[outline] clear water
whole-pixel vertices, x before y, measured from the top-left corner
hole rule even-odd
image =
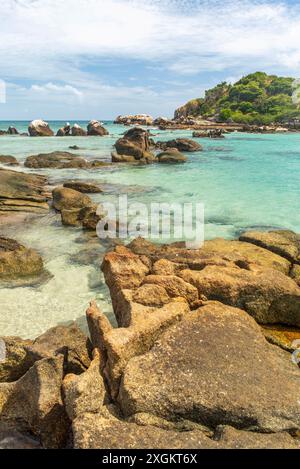
[[[267,135],[232,133],[222,140],[199,139],[205,151],[187,154],[188,160],[187,164],[176,166],[155,165],[136,167],[127,165],[90,171],[82,170],[47,170],[39,172],[47,175],[53,184],[72,178],[89,179],[104,184],[105,193],[92,196],[98,202],[114,199],[119,193],[128,193],[129,200],[149,203],[154,201],[183,202],[203,202],[205,206],[205,237],[209,239],[219,236],[230,238],[236,237],[243,230],[255,227],[265,229],[276,227],[287,228],[300,232],[299,208],[300,204],[300,134]],[[84,324],[84,314],[89,301],[95,297],[104,312],[111,317],[111,305],[99,266],[77,264],[72,261],[72,256],[87,245],[78,241],[82,234],[80,229],[61,227],[60,216],[51,213],[36,223],[23,223],[15,227],[1,227],[2,234],[11,236],[38,250],[44,258],[46,267],[53,276],[48,282],[38,287],[4,288],[0,289],[0,335],[18,335],[24,337],[34,337],[53,325],[71,320]],[[34,138],[15,136],[0,136],[0,154],[10,154],[16,156],[22,163],[28,155],[57,150],[68,150],[69,145],[78,145],[81,149],[73,153],[89,158],[98,158],[109,162],[113,143],[127,129],[109,122],[104,122],[111,135],[103,137],[70,137]],[[154,139],[166,140],[177,137],[191,137],[192,131],[163,132],[153,128]],[[5,129],[10,125],[15,125],[19,131],[26,131],[28,122],[0,122],[0,129]],[[49,122],[54,131],[62,126],[64,122]],[[87,122],[78,122],[81,126],[86,126]]]

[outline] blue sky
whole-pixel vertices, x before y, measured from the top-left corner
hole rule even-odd
[[[192,98],[202,96],[205,90],[224,80],[235,81],[245,74],[259,70],[277,74],[300,77],[300,1],[232,0],[63,0],[5,0],[0,11],[0,79],[6,82],[6,103],[0,103],[0,119],[88,119],[93,118],[110,119],[119,114],[134,113],[149,113],[155,116],[172,116],[175,108]]]

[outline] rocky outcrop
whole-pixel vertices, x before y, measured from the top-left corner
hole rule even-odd
[[[54,133],[50,128],[48,123],[42,120],[35,120],[30,123],[30,124],[28,128],[29,135],[35,137],[41,137],[52,136],[55,134]]]
[[[9,166],[18,166],[19,164],[18,160],[13,156],[9,155],[0,155],[0,164],[6,165]]]
[[[108,135],[109,133],[100,123],[100,122],[96,120],[91,120],[93,121],[90,121],[87,127],[87,134],[90,136],[101,136]]]
[[[6,339],[8,366],[2,372],[6,382],[0,385],[0,447],[3,430],[12,437],[12,445],[41,445],[48,448],[65,447],[67,441],[75,448],[198,448],[300,448],[299,368],[292,362],[290,353],[296,349],[291,342],[300,337],[298,300],[300,288],[289,275],[294,261],[275,252],[247,241],[211,240],[200,249],[189,250],[181,243],[160,246],[139,238],[126,247],[119,245],[105,255],[102,268],[111,296],[118,327],[114,327],[93,301],[86,313],[92,344],[76,329],[71,333],[60,326],[49,331],[34,341]],[[277,322],[295,323],[293,327],[282,324],[258,324],[253,317],[260,320],[259,312],[266,322],[272,322],[275,309]],[[94,206],[75,210],[93,210]],[[18,381],[8,382],[14,375]]]
[[[149,115],[145,114],[138,114],[136,115],[127,115],[123,116],[119,115],[115,120],[114,123],[116,124],[131,125],[153,125],[154,121],[153,117]]]
[[[206,129],[208,130],[194,131],[193,133],[193,137],[196,138],[205,138],[220,139],[225,138],[224,135],[224,131],[221,129]]]
[[[158,154],[157,156],[159,163],[174,164],[187,162],[187,158],[181,153],[176,149],[168,149]]]
[[[44,213],[50,209],[47,202],[49,195],[45,187],[47,182],[47,178],[41,175],[29,174],[0,168],[0,212],[17,211]]]
[[[201,145],[194,141],[190,139],[186,138],[180,138],[172,140],[165,142],[157,142],[156,146],[161,149],[166,150],[171,148],[175,148],[176,149],[180,152],[194,152],[201,151],[204,149]]]
[[[74,180],[70,181],[67,181],[62,185],[67,188],[68,188],[84,193],[99,193],[103,192],[103,191],[99,185],[91,182],[78,180]]]
[[[40,440],[43,446],[47,448],[56,448],[64,446],[66,443],[67,432],[69,427],[69,421],[63,405],[61,390],[61,386],[63,377],[63,356],[59,355],[56,357],[46,358],[38,361],[17,381],[10,383],[0,383],[0,424],[4,423],[12,428],[16,431],[23,433],[25,429]]]
[[[34,155],[27,157],[24,164],[26,167],[38,169],[41,168],[54,168],[58,169],[71,168],[87,168],[91,165],[83,158],[68,152],[57,151],[51,153]]]
[[[44,273],[44,268],[42,258],[35,250],[27,248],[16,241],[8,238],[0,237],[0,280],[9,280],[32,277],[31,278],[37,277]]]
[[[79,374],[85,371],[89,367],[92,355],[92,346],[90,341],[74,322],[68,326],[57,326],[50,329],[34,340],[25,340],[18,337],[2,337],[1,339],[5,345],[5,358],[0,363],[0,382],[12,382],[19,379],[32,367],[35,362],[44,358],[49,358],[61,353],[64,357],[64,370],[69,373]]]
[[[65,127],[60,128],[57,132],[56,136],[69,136],[71,131],[71,127],[69,123],[67,123],[63,126]]]
[[[85,136],[87,135],[87,131],[81,127],[77,124],[75,123],[72,127],[71,131],[71,135],[75,137],[80,136]]]
[[[268,344],[255,321],[244,312],[218,303],[209,303],[183,318],[180,324],[172,326],[162,335],[148,354],[132,359],[126,366],[120,387],[119,402],[124,414],[128,416],[141,412],[149,412],[169,420],[173,415],[215,428],[219,424],[227,424],[239,428],[263,432],[275,432],[300,428],[300,411],[296,394],[300,374],[282,351]],[[280,392],[274,389],[274,373],[277,377],[276,382],[285,384],[284,390],[279,384]],[[216,350],[218,359],[212,359]]]
[[[86,195],[81,192],[68,188],[60,186],[55,188],[52,192],[53,200],[53,206],[57,211],[76,209],[80,209],[84,207],[91,206],[92,202],[90,198]]]
[[[7,133],[10,135],[17,135],[19,134],[18,130],[14,127],[13,126],[9,126]]]
[[[242,234],[239,239],[246,242],[255,244],[273,252],[285,258],[294,263],[300,263],[300,235],[299,235],[287,230],[279,230],[275,231],[265,232],[250,231]]]
[[[135,127],[126,132],[123,137],[118,140],[115,144],[116,152],[112,153],[112,161],[117,162],[134,162],[149,163],[155,160],[154,154],[150,152],[150,142],[149,133],[145,130],[141,128]]]

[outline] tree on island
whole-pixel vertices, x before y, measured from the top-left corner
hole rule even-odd
[[[244,77],[234,84],[229,84],[225,82],[220,83],[215,87],[205,92],[205,97],[192,100],[187,103],[175,111],[175,118],[191,116],[196,117],[202,117],[203,119],[212,118],[217,121],[224,122],[237,122],[235,123],[266,125],[273,123],[286,123],[300,119],[300,95],[299,84],[294,78],[288,77],[279,77],[275,75],[268,75],[263,72],[257,72]]]

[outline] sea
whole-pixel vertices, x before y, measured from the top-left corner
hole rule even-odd
[[[97,203],[116,202],[120,194],[127,195],[129,202],[137,202],[149,205],[153,202],[200,203],[204,205],[204,234],[206,239],[220,237],[231,239],[238,237],[243,231],[251,229],[263,230],[286,228],[300,233],[300,133],[276,134],[251,134],[234,132],[226,135],[224,139],[196,139],[203,147],[203,151],[186,154],[188,160],[185,164],[175,165],[154,164],[145,166],[113,165],[93,170],[71,169],[31,170],[21,166],[17,170],[36,172],[47,175],[52,186],[69,179],[94,180],[103,186],[103,193],[90,196]],[[36,222],[26,222],[13,226],[0,226],[0,236],[10,236],[41,253],[46,268],[50,274],[49,280],[41,284],[19,287],[0,288],[0,335],[12,335],[27,338],[34,338],[51,327],[75,321],[85,329],[85,312],[90,300],[95,299],[102,310],[113,321],[111,302],[99,263],[78,262],[78,256],[86,247],[84,235],[81,229],[62,226],[59,215],[51,211]],[[0,137],[0,154],[15,156],[22,165],[27,156],[59,150],[72,152],[89,159],[99,159],[109,162],[114,143],[128,128],[109,121],[101,121],[110,133],[106,137],[65,137],[35,138],[5,135]],[[148,128],[154,140],[164,141],[182,137],[192,138],[192,130],[161,131],[155,128]],[[13,125],[21,132],[27,132],[29,121],[1,121],[0,126],[1,131]],[[65,122],[49,121],[50,127],[56,132]],[[76,121],[81,127],[86,127],[88,121]],[[69,150],[71,145],[77,145],[81,150]],[[103,255],[107,248],[103,242]]]

